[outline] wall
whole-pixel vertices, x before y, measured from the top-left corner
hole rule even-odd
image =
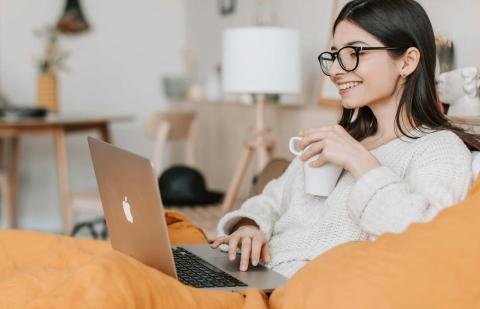
[[[169,73],[181,73],[183,69],[180,51],[184,48],[185,28],[183,1],[174,0],[101,0],[82,0],[82,5],[93,31],[78,36],[61,38],[62,48],[70,51],[71,55],[67,62],[72,72],[60,74],[61,109],[67,113],[127,114],[135,117],[133,121],[113,125],[113,138],[118,145],[147,156],[152,153],[151,143],[144,138],[143,123],[148,112],[167,106],[160,88],[160,77]],[[64,6],[64,0],[0,0],[0,89],[14,104],[31,105],[35,103],[35,82],[36,72],[32,57],[41,53],[42,45],[38,38],[34,37],[32,30],[56,22]],[[19,191],[19,227],[39,230],[60,231],[62,227],[57,192],[53,142],[48,136],[22,139],[21,148]],[[68,145],[71,188],[76,191],[96,187],[86,143],[85,134],[68,137]]]
[[[478,30],[480,27],[480,20],[478,17],[480,10],[480,1],[476,0],[460,0],[456,1],[446,0],[419,0],[429,15],[435,31],[437,31],[454,42],[455,52],[455,61],[458,68],[469,66],[475,66],[480,67],[480,40],[478,40]]]

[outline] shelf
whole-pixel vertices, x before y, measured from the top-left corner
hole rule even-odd
[[[456,124],[462,124],[474,126],[479,126],[480,124],[480,116],[468,116],[458,117],[448,116],[449,120]]]

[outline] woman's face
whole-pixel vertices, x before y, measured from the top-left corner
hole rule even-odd
[[[343,107],[353,109],[369,105],[390,102],[398,87],[400,79],[400,73],[398,64],[389,54],[387,50],[370,50],[360,52],[358,67],[354,71],[348,72],[342,69],[337,60],[333,64],[330,71],[330,78],[339,91]],[[342,21],[338,25],[334,34],[332,45],[332,53],[347,45],[355,46],[378,47],[384,46],[381,42],[372,35],[353,23],[346,21]]]

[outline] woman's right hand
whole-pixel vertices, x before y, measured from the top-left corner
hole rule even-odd
[[[229,235],[225,235],[218,238],[212,243],[212,248],[216,249],[222,244],[227,244],[229,248],[228,253],[230,261],[234,261],[236,257],[236,250],[239,246],[241,248],[240,271],[247,271],[250,259],[253,266],[257,266],[261,257],[264,262],[268,263],[270,259],[269,249],[265,235],[256,225],[249,224],[247,225],[243,225],[237,228],[234,232]]]

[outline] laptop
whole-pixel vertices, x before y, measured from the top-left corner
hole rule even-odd
[[[250,265],[247,273],[239,270],[240,255],[233,261],[229,261],[227,252],[213,249],[208,244],[171,246],[156,176],[151,162],[147,159],[88,136],[89,146],[111,243],[114,249],[131,256],[145,264],[177,279],[183,283],[194,287],[210,289],[236,291],[248,288],[257,288],[269,292],[286,282],[287,278],[261,265],[255,266]]]

